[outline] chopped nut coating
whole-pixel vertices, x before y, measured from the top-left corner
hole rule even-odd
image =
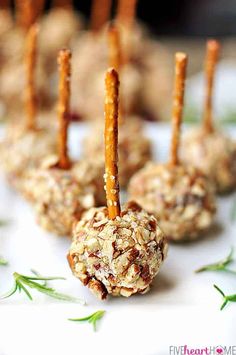
[[[108,211],[106,207],[92,209],[83,215],[81,221],[74,225],[73,234],[73,241],[68,256],[68,260],[74,275],[80,279],[83,284],[88,286],[91,290],[98,298],[103,299],[109,294],[116,296],[123,296],[128,297],[135,293],[142,293],[148,290],[161,265],[167,254],[167,245],[163,234],[154,216],[150,215],[143,210],[135,202],[130,202],[124,208],[119,216],[112,220],[108,219]]]

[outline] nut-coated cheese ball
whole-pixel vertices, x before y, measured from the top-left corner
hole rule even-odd
[[[209,228],[212,223],[216,208],[212,185],[208,179],[199,171],[193,167],[179,165],[173,166],[160,164],[158,165],[150,163],[143,169],[133,176],[130,182],[128,190],[130,198],[136,201],[146,210],[150,213],[154,214],[158,220],[163,231],[168,239],[176,241],[191,240],[196,238],[204,231]]]
[[[11,15],[11,12],[6,9],[1,9],[0,12],[0,36],[11,29],[13,25],[13,19]]]
[[[171,94],[171,83],[169,67],[168,63],[170,58],[168,52],[158,43],[146,35],[145,31],[140,30],[139,26],[135,25],[132,31],[126,31],[125,28],[121,28],[121,46],[126,58],[119,70],[121,85],[121,92],[122,104],[127,114],[134,113],[141,114],[145,113],[149,117],[157,119],[162,119],[166,117],[168,111],[167,107]],[[74,57],[73,72],[75,73],[72,83],[74,94],[72,97],[72,104],[73,110],[78,112],[80,116],[86,119],[92,119],[102,117],[103,109],[103,74],[108,64],[107,27],[96,36],[92,33],[86,33],[80,37],[74,46]]]
[[[53,9],[46,15],[42,19],[40,29],[40,34],[39,38],[41,55],[45,64],[45,69],[47,73],[52,73],[52,71],[56,71],[56,63],[55,59],[58,51],[62,48],[67,47],[72,45],[73,38],[77,36],[81,28],[82,24],[81,18],[74,12],[70,10],[63,8],[58,7]]]
[[[118,149],[120,166],[119,171],[119,179],[121,187],[126,187],[132,175],[144,166],[151,158],[151,142],[143,134],[141,120],[131,116],[132,117],[125,117],[125,123],[120,125],[119,132],[119,136]],[[103,127],[100,125],[95,125],[93,129],[90,132],[89,136],[84,140],[83,153],[85,158],[99,157],[103,159],[104,152],[103,131]]]
[[[49,154],[54,154],[56,151],[55,131],[50,129],[45,129],[25,130],[24,126],[21,127],[10,129],[5,138],[0,145],[0,165],[8,180],[15,188],[21,190],[21,185],[27,171],[40,165],[43,158]]]
[[[72,97],[72,106],[73,110],[78,111],[81,116],[88,119],[92,119],[102,117],[103,111],[103,88],[104,72],[108,64],[108,53],[107,34],[105,30],[101,35],[95,37],[95,34],[87,33],[82,36],[75,45],[74,52],[74,56],[73,69],[74,75],[72,79],[72,86],[74,94]],[[121,66],[119,71],[122,84],[121,90],[122,104],[126,112],[129,113],[136,109],[139,99],[139,94],[142,87],[142,78],[137,68],[132,63],[127,63]]]
[[[88,191],[89,190],[91,191],[94,197],[95,202],[95,206],[100,207],[98,206],[103,206],[106,202],[104,186],[104,161],[101,159],[94,159],[84,159],[77,162],[73,164],[72,171],[73,174],[78,183]]]
[[[72,169],[66,170],[58,168],[58,158],[55,156],[49,156],[43,160],[42,166],[38,169],[33,169],[28,173],[24,191],[25,196],[32,204],[36,213],[38,223],[45,229],[55,234],[65,236],[70,235],[73,223],[80,218],[83,212],[91,207],[95,206],[94,190],[92,184],[80,183],[78,182],[73,173]]]
[[[123,296],[128,297],[136,293],[144,293],[148,291],[151,283],[157,274],[167,254],[167,244],[163,233],[159,227],[157,221],[154,216],[150,215],[135,203],[129,202],[122,210],[121,215],[112,220],[108,218],[108,212],[106,207],[90,209],[77,224],[74,225],[73,232],[73,241],[68,256],[68,260],[71,268],[75,276],[85,285],[100,299],[105,299],[108,294],[115,296]]]
[[[212,180],[216,187],[217,192],[222,193],[233,190],[236,186],[236,142],[229,137],[216,130],[211,133],[206,133],[203,128],[198,128],[187,134],[183,139],[181,154],[182,160],[186,163],[191,164],[200,169]]]

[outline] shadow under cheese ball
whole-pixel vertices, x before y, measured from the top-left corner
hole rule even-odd
[[[106,74],[105,123],[105,175],[107,207],[93,208],[87,211],[78,222],[73,225],[73,238],[68,256],[68,260],[73,273],[86,286],[100,299],[105,299],[107,295],[128,297],[136,293],[144,293],[148,291],[153,280],[157,274],[167,254],[167,243],[155,217],[149,214],[137,204],[131,201],[121,209],[119,200],[118,161],[118,80],[118,73],[113,69],[109,69]]]
[[[207,230],[211,226],[216,209],[214,193],[214,188],[206,176],[199,170],[189,165],[184,165],[179,161],[178,152],[180,128],[181,123],[184,92],[185,73],[186,69],[187,59],[186,55],[182,53],[176,53],[175,78],[175,87],[174,92],[172,122],[173,126],[170,159],[169,163],[161,164],[150,163],[132,177],[128,189],[130,198],[136,201],[147,211],[154,214],[168,239],[175,241],[191,240],[199,237],[203,231]]]
[[[207,43],[206,66],[206,89],[203,120],[201,125],[187,133],[183,138],[181,149],[181,157],[184,162],[199,168],[211,179],[218,193],[223,193],[232,191],[236,186],[236,142],[224,133],[221,129],[214,126],[213,120],[212,97],[214,82],[215,68],[217,63],[219,52],[219,43],[214,40],[209,40]]]

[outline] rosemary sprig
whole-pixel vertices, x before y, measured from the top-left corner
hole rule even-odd
[[[46,284],[41,284],[40,280],[41,281],[66,280],[62,277],[52,277],[32,276],[28,276],[20,274],[16,272],[13,273],[14,281],[14,285],[10,291],[0,297],[0,299],[4,299],[9,297],[16,293],[18,290],[19,294],[22,290],[30,300],[34,300],[32,296],[27,288],[36,289],[38,292],[43,293],[50,297],[64,301],[73,302],[79,302],[85,305],[84,301],[68,295],[61,293],[57,292],[54,288],[48,287]]]
[[[214,287],[223,297],[223,302],[221,306],[220,310],[223,310],[225,306],[226,306],[228,302],[236,302],[236,294],[230,295],[225,295],[223,291],[216,285],[214,285]]]
[[[231,209],[230,214],[230,218],[231,222],[234,222],[236,218],[236,200],[234,199]]]
[[[187,106],[184,111],[184,116],[183,121],[186,123],[198,123],[199,121],[199,113],[195,107],[193,106]]]
[[[232,246],[230,252],[226,258],[215,263],[207,265],[204,266],[195,271],[197,273],[205,271],[222,271],[230,273],[236,274],[236,270],[232,270],[226,267],[234,261],[233,256],[234,250]]]
[[[34,269],[30,269],[31,273],[37,276],[37,277],[41,277],[42,276],[38,271]],[[48,282],[47,284],[47,281],[44,281],[42,284],[45,286],[47,286]]]
[[[87,321],[93,325],[93,328],[95,332],[97,328],[96,329],[97,321],[99,320],[104,316],[105,312],[104,310],[98,310],[98,311],[86,317],[80,318],[70,318],[67,320],[79,322]]]
[[[2,257],[0,255],[0,264],[1,266],[5,266],[8,265],[8,261]]]
[[[187,123],[198,123],[200,119],[201,115],[201,113],[197,107],[196,104],[190,102],[185,108],[184,112],[184,116],[183,121]],[[219,119],[219,124],[222,125],[232,124],[236,124],[236,112],[234,108],[228,108],[224,113]]]
[[[233,109],[228,109],[228,110],[223,117],[222,121],[224,122],[222,123],[231,124],[235,124],[236,122],[236,111]]]
[[[10,223],[9,220],[1,219],[0,220],[0,227],[4,227],[8,225]]]

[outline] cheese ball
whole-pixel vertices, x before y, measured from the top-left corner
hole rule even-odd
[[[140,26],[135,24],[131,32],[122,27],[121,34],[122,51],[124,54],[124,61],[122,66],[119,71],[121,85],[120,92],[121,90],[122,103],[127,114],[133,113],[140,114],[144,113],[151,118],[160,119],[165,118],[168,111],[168,107],[172,89],[171,82],[171,74],[169,70],[170,57],[168,52],[156,41],[152,39]],[[72,106],[74,111],[78,112],[80,116],[86,119],[92,119],[102,117],[103,111],[103,86],[104,72],[108,65],[108,57],[107,26],[99,34],[95,35],[89,32],[82,35],[74,45],[74,52],[73,69],[74,77],[72,81],[73,92],[72,99]]]
[[[146,210],[156,216],[163,231],[169,240],[178,241],[192,240],[198,237],[211,226],[216,209],[215,203],[214,192],[212,185],[205,175],[195,168],[191,166],[184,166],[180,165],[174,166],[150,163],[143,169],[133,176],[129,185],[128,190],[130,198],[136,201]]]
[[[184,136],[181,148],[181,157],[184,162],[199,168],[212,180],[218,193],[224,193],[233,190],[236,186],[236,142],[218,130],[215,130],[211,133],[206,133],[203,128],[199,128],[192,131]]]
[[[15,114],[13,114],[5,125],[4,139],[7,140],[11,140],[11,143],[21,138],[24,134],[29,132],[26,127],[26,119],[23,115],[19,121],[19,115]],[[44,131],[48,130],[52,136],[52,138],[56,139],[55,133],[57,132],[58,128],[58,122],[55,118],[55,112],[41,111],[43,112],[37,113],[36,120],[36,124],[37,126],[35,132]]]
[[[94,197],[95,202],[95,206],[102,206],[106,203],[106,199],[104,187],[104,161],[101,159],[94,159],[84,159],[77,162],[73,164],[72,171],[75,178],[83,189],[84,186],[86,190],[90,190]]]
[[[13,19],[11,13],[8,9],[0,9],[0,38],[5,34],[12,29],[13,25]]]
[[[53,154],[57,151],[55,130],[42,128],[34,130],[26,130],[23,125],[19,126],[11,130],[10,128],[5,137],[0,144],[0,164],[1,168],[6,175],[7,179],[12,186],[21,191],[23,181],[28,170],[39,166],[43,158],[49,154]]]
[[[153,121],[158,120],[156,121],[162,120],[166,121],[168,116],[170,118],[170,104],[172,97],[172,72],[170,68],[172,68],[172,58],[164,46],[158,42],[153,40],[146,43],[142,53],[145,53],[142,64],[145,69],[142,76],[142,82],[141,101],[140,106],[142,107],[142,111],[146,114],[149,119]]]
[[[10,115],[13,113],[21,114],[24,109],[25,98],[23,94],[26,86],[25,63],[21,62],[22,63],[11,63],[5,65],[4,68],[0,74],[1,83],[0,90],[0,97],[5,107],[5,111]],[[50,94],[48,90],[48,85],[47,76],[43,68],[41,60],[39,60],[37,64],[35,76],[37,97],[39,106],[44,108],[49,107],[52,100]]]
[[[101,118],[103,114],[104,98],[103,90],[104,82],[104,73],[108,65],[108,52],[106,36],[98,37],[94,37],[94,34],[87,33],[79,41],[74,50],[74,55],[72,61],[73,74],[72,83],[72,107],[73,111],[78,112],[81,117],[88,119]],[[120,68],[119,72],[121,85],[120,92],[123,107],[125,112],[128,113],[136,111],[139,100],[139,95],[142,85],[142,78],[139,72],[134,65],[127,63]]]
[[[130,29],[121,25],[122,43],[124,51],[131,59],[131,65],[135,66],[141,76],[142,83],[138,98],[138,103],[136,103],[136,108],[138,113],[145,114],[148,119],[153,120],[166,120],[166,117],[169,117],[170,113],[169,103],[172,97],[172,72],[170,69],[172,66],[172,57],[168,51],[162,43],[158,41],[142,23],[135,21],[132,28],[132,33],[130,33]]]
[[[22,101],[21,95],[18,94],[22,91],[22,77],[25,77],[22,69],[24,35],[25,35],[24,31],[15,27],[10,29],[4,33],[0,37],[0,65],[0,83],[1,81],[0,90],[0,104],[2,108],[1,111],[1,119],[6,119],[8,113],[12,113],[14,110],[18,110],[18,118],[19,116],[19,112],[20,104]]]
[[[55,70],[56,72],[56,59],[58,51],[62,48],[67,47],[72,45],[73,38],[77,36],[82,26],[82,21],[80,17],[74,12],[70,10],[60,7],[55,7],[46,15],[42,19],[40,27],[39,39],[39,43],[40,53],[45,63],[45,69],[48,74]]]
[[[25,31],[21,28],[17,26],[13,26],[0,34],[0,39],[1,51],[0,55],[1,59],[1,65],[13,65],[11,64],[19,65],[19,64],[23,57],[24,53],[24,47],[25,35],[26,35]],[[1,67],[1,71],[4,71],[4,67]]]
[[[153,280],[157,274],[167,254],[167,244],[163,233],[158,225],[158,223],[154,216],[150,215],[134,202],[129,202],[123,209],[120,216],[112,220],[108,219],[108,211],[106,207],[91,209],[83,215],[82,219],[74,225],[73,232],[73,239],[68,256],[68,260],[73,273],[86,286],[100,299],[105,299],[107,295],[128,297],[136,293],[144,293],[148,291]]]
[[[23,33],[24,32],[14,26],[13,18],[11,12],[5,9],[0,9],[0,49],[1,47],[0,56],[0,65],[1,63],[0,72],[4,71],[4,65],[8,62],[12,62],[18,60],[19,56],[19,52],[21,55],[22,53]]]
[[[73,12],[62,8],[53,8],[47,15],[43,16],[40,22],[40,28],[38,42],[38,47],[36,71],[36,82],[39,101],[40,106],[44,108],[48,108],[52,106],[55,100],[57,93],[55,90],[55,83],[57,79],[57,64],[56,59],[58,51],[62,48],[67,47],[71,47],[73,39],[77,37],[78,32],[81,28],[82,24],[80,17]],[[20,112],[22,109],[22,100],[23,96],[18,94],[25,88],[25,66],[24,62],[25,42],[26,31],[18,26],[14,26],[11,30],[5,32],[0,38],[0,61],[1,65],[0,72],[0,78],[1,82],[0,89],[0,102],[3,106],[4,110],[4,114],[12,114],[12,112]]]
[[[36,214],[37,221],[42,227],[48,231],[59,235],[66,236],[70,235],[73,223],[79,219],[84,211],[96,205],[95,204],[94,191],[91,185],[92,184],[80,183],[75,177],[72,169],[66,170],[58,168],[58,158],[54,155],[45,158],[42,163],[41,167],[37,169],[33,169],[28,172],[25,182],[24,193],[26,198],[31,202]]]
[[[151,158],[152,153],[151,150],[151,142],[143,135],[141,120],[136,117],[125,117],[125,123],[119,126],[119,132],[118,150],[119,158],[119,181],[121,187],[126,187],[132,175],[142,168]],[[103,125],[95,125],[90,131],[89,136],[84,140],[83,149],[83,154],[84,158],[99,158],[104,160],[104,145],[103,132],[104,128]]]
[[[19,114],[23,111],[24,95],[20,94],[24,92],[26,79],[25,72],[25,41],[26,33],[22,27],[15,26],[0,38],[0,45],[1,49],[0,58],[1,63],[0,74],[1,85],[0,88],[0,97],[1,103],[4,107],[4,114],[10,116],[15,113]],[[42,55],[40,46],[38,46],[35,74],[36,87],[38,104],[43,108],[48,108],[52,103],[53,98],[51,95],[49,82],[46,70],[46,65],[44,55]],[[51,62],[56,62],[54,58]]]

